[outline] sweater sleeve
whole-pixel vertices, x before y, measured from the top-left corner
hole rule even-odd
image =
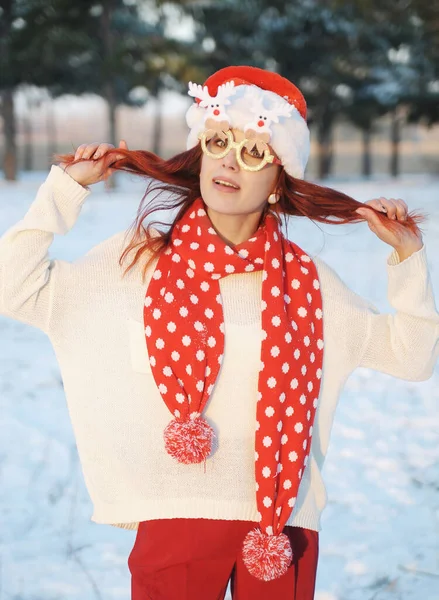
[[[392,252],[387,262],[388,282],[388,299],[396,314],[380,314],[376,308],[370,305],[363,315],[366,320],[365,339],[358,366],[369,368],[386,373],[405,380],[422,381],[431,377],[439,354],[439,315],[436,308],[427,262],[425,245],[419,250],[400,263],[397,251]]]
[[[5,233],[0,240],[0,313],[7,316],[39,328],[47,334],[53,297],[58,286],[63,285],[59,274],[62,270],[63,277],[68,276],[68,268],[59,268],[70,264],[63,261],[49,260],[48,252],[55,234],[65,235],[73,226],[79,215],[83,202],[91,192],[79,184],[58,166],[53,166],[46,180],[39,189],[36,197],[23,219]]]

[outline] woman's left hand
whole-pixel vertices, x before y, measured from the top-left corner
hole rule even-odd
[[[418,230],[414,232],[408,227],[400,227],[395,231],[387,229],[381,222],[378,216],[372,211],[360,207],[355,211],[365,218],[371,231],[376,234],[379,239],[393,247],[397,251],[401,261],[409,257],[412,253],[417,251],[422,248],[423,244],[422,233]],[[408,210],[408,206],[402,199],[388,199],[381,197],[363,203],[372,207],[381,212],[387,213],[389,219],[400,221],[402,225],[407,218]]]

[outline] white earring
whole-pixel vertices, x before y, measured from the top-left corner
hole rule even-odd
[[[272,204],[276,204],[278,202],[279,198],[279,197],[277,194],[273,193],[269,195],[268,199],[268,203]]]

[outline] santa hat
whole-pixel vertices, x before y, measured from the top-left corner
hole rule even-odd
[[[203,86],[189,83],[189,94],[197,101],[187,110],[186,118],[190,131],[187,141],[187,150],[197,145],[199,133],[206,129],[206,121],[209,120],[209,126],[214,122],[251,133],[250,137],[267,141],[279,157],[286,172],[295,178],[303,178],[310,151],[310,140],[309,131],[306,121],[306,102],[301,92],[293,83],[276,73],[249,66],[231,66],[218,71],[208,78]]]

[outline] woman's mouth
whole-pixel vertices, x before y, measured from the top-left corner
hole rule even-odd
[[[219,177],[212,180],[215,188],[223,192],[229,193],[233,193],[239,191],[240,189],[239,185],[232,181],[226,178]]]

